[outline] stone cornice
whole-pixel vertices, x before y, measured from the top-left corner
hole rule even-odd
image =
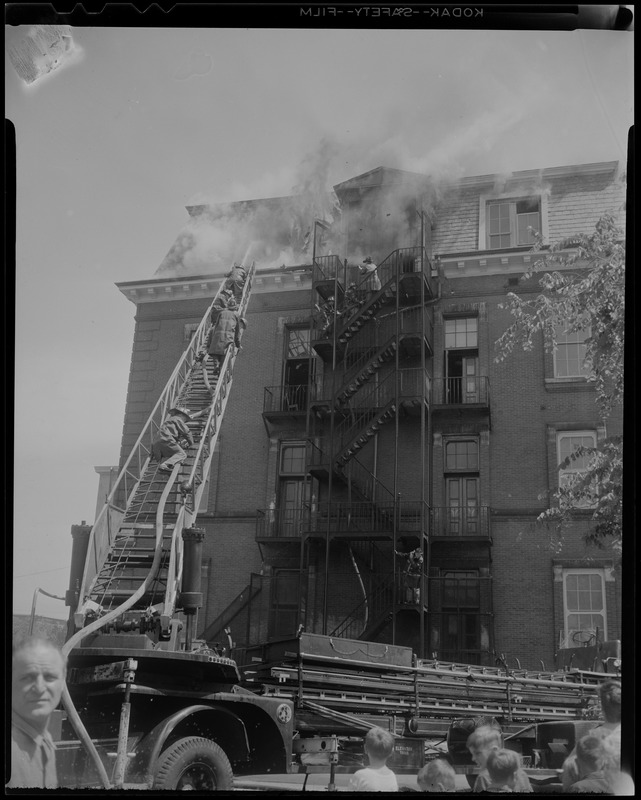
[[[220,274],[165,278],[155,278],[143,280],[118,282],[116,285],[126,298],[136,305],[148,303],[166,302],[170,300],[180,300],[206,298],[213,298],[225,276]],[[303,266],[299,269],[271,270],[257,271],[253,279],[252,294],[295,291],[304,288],[308,289],[311,285],[311,269]]]

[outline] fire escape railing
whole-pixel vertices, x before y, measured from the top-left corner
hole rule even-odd
[[[406,501],[402,500],[381,502],[355,501],[344,501],[316,502],[278,508],[261,509],[257,510],[256,539],[299,538],[305,533],[312,534],[340,533],[353,535],[364,534],[373,536],[377,534],[391,534],[396,526],[396,530],[405,534],[427,532],[430,516],[430,509],[427,503],[420,501]]]
[[[471,506],[464,506],[432,507],[431,514],[430,529],[432,536],[453,538],[472,537],[490,538],[491,534],[490,523],[490,508],[486,506]]]
[[[302,412],[306,411],[308,402],[315,399],[316,390],[315,384],[312,384],[310,394],[310,387],[306,384],[285,384],[281,385],[264,387],[263,413],[284,412],[290,412],[295,411]]]
[[[490,396],[489,387],[489,379],[485,376],[458,376],[445,378],[435,378],[433,382],[433,388],[432,401],[433,405],[460,405],[471,404],[488,405]]]

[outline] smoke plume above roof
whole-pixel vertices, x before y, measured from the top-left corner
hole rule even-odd
[[[403,132],[378,136],[374,130],[362,136],[358,142],[342,143],[329,136],[324,137],[315,148],[306,154],[295,169],[262,175],[252,186],[234,185],[230,194],[237,199],[198,195],[188,207],[190,216],[155,275],[165,277],[219,273],[228,269],[234,261],[255,261],[260,269],[310,264],[312,256],[315,220],[319,220],[330,227],[319,231],[323,238],[323,254],[335,253],[350,259],[360,259],[372,249],[364,244],[351,253],[343,252],[342,243],[345,232],[341,227],[341,201],[331,189],[346,175],[358,175],[379,164],[407,173],[408,180],[399,179],[398,185],[387,187],[385,192],[360,195],[358,211],[351,209],[352,227],[374,230],[384,224],[388,235],[393,226],[398,246],[404,246],[410,231],[416,228],[414,215],[420,206],[427,216],[432,215],[440,199],[447,193],[449,203],[463,170],[462,165],[470,154],[481,154],[493,145],[498,137],[521,122],[539,96],[534,90],[520,102],[499,103],[480,112],[473,124],[463,124],[419,155],[409,153]],[[409,174],[425,176],[423,187],[419,189]],[[403,124],[412,124],[408,117]]]

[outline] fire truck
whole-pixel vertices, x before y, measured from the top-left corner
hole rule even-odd
[[[396,744],[391,766],[398,773],[416,774],[427,758],[444,754],[460,772],[474,773],[464,742],[471,731],[482,723],[500,726],[506,745],[519,752],[538,791],[557,785],[561,762],[581,734],[595,724],[597,686],[616,661],[598,647],[590,664],[568,663],[559,671],[510,669],[505,662],[493,668],[417,659],[410,648],[301,632],[295,638],[246,649],[237,659],[195,637],[195,618],[202,601],[200,581],[203,531],[197,527],[197,513],[232,386],[237,347],[230,346],[218,371],[200,357],[212,317],[224,297],[221,285],[133,445],[93,526],[74,526],[70,586],[66,599],[71,613],[65,650],[69,668],[57,741],[59,785],[69,787],[217,790],[265,787],[247,776],[324,772],[332,789],[337,773],[353,771],[363,765],[362,738],[375,725],[392,732]],[[193,413],[189,426],[195,442],[186,459],[169,473],[160,471],[152,456],[152,443],[169,410],[187,406]],[[249,267],[237,308],[241,318],[249,303],[256,267]]]

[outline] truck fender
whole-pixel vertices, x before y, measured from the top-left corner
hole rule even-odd
[[[158,759],[166,742],[176,727],[188,717],[205,712],[229,717],[239,744],[244,744],[245,753],[239,753],[235,745],[235,757],[248,757],[250,748],[245,724],[237,715],[225,708],[215,705],[196,704],[184,708],[163,720],[144,736],[136,750],[136,754],[130,765],[128,772],[145,776],[145,782],[149,784],[149,789],[153,780],[153,765]]]

